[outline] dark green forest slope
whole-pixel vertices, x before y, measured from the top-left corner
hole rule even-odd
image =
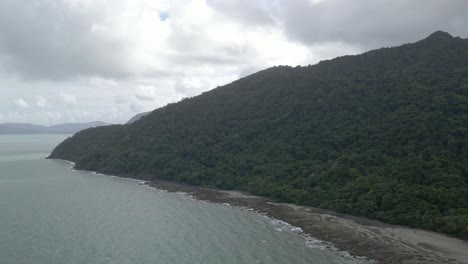
[[[80,132],[56,147],[50,157],[76,161],[76,168],[149,180],[153,178],[166,179],[213,187],[242,190],[284,201],[330,209],[340,212],[381,220],[385,222],[435,230],[468,238],[468,40],[453,37],[443,32],[436,32],[424,40],[394,48],[385,48],[354,56],[346,56],[305,67],[273,67],[202,94],[156,110],[133,124],[94,128]]]

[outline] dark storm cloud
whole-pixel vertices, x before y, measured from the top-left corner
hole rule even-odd
[[[217,10],[234,19],[241,17],[252,23],[263,25],[267,24],[274,27],[282,27],[286,35],[291,39],[309,45],[331,42],[340,42],[368,49],[384,46],[391,46],[416,41],[425,37],[437,30],[447,31],[453,35],[465,37],[468,35],[468,0],[451,0],[447,1],[435,0],[394,0],[390,1],[360,0],[356,1],[330,0],[315,1],[311,0],[243,1],[237,1],[209,0],[210,5]],[[247,8],[250,12],[244,13]],[[255,5],[254,9],[250,5]]]
[[[468,9],[468,1],[464,0],[398,0],[388,1],[362,0],[354,1],[332,0],[207,0],[207,4],[222,17],[244,26],[246,31],[252,28],[272,28],[281,30],[288,39],[310,46],[332,42],[339,42],[366,50],[383,46],[390,46],[418,40],[437,30],[444,30],[456,36],[466,37],[468,33],[468,17],[465,13]],[[68,79],[83,76],[100,76],[113,79],[127,77],[135,73],[130,56],[132,50],[131,39],[119,39],[100,24],[104,10],[108,15],[115,11],[115,2],[108,2],[114,6],[91,5],[84,7],[73,5],[71,1],[43,0],[39,1],[23,0],[1,0],[0,5],[0,67],[7,71],[28,79]],[[176,51],[176,55],[165,58],[169,64],[236,64],[250,56],[242,47],[228,47],[206,46],[211,41],[209,37],[202,34],[203,29],[193,25],[183,27],[173,23],[168,41],[170,47]]]
[[[244,46],[237,46],[233,44],[228,46],[220,45],[214,41],[204,31],[202,27],[193,25],[189,26],[185,25],[174,24],[167,40],[170,48],[177,52],[167,55],[167,59],[173,64],[178,65],[235,65],[239,63],[244,59],[246,51]]]
[[[382,1],[369,0],[351,1],[342,1],[333,0],[324,1],[319,4],[313,5],[304,1],[293,1],[294,4],[284,6],[282,10],[287,34],[291,37],[302,42],[308,43],[334,41],[340,41],[368,48],[373,48],[384,46],[398,45],[403,43],[416,41],[427,36],[437,30],[443,30],[455,35],[466,35],[468,31],[468,1],[462,0],[437,1],[433,0],[416,0],[408,1],[404,0]]]
[[[91,9],[84,10],[77,8],[73,8],[65,2],[50,0],[37,1],[23,0],[1,0],[0,5],[0,55],[3,59],[3,66],[7,71],[15,73],[26,79],[66,79],[80,76],[95,75],[117,77],[125,76],[130,73],[123,67],[125,60],[123,56],[125,47],[123,43],[114,40],[103,32],[93,31],[93,26],[98,20],[98,13]]]

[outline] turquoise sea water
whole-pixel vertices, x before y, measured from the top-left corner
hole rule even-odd
[[[167,192],[138,184],[138,181],[71,170],[68,162],[44,159],[58,143],[65,139],[65,135],[27,135],[23,136],[0,136],[0,263],[4,264],[125,263],[189,263],[212,264],[247,263],[360,263],[360,261],[343,256],[343,252],[330,251],[316,246],[308,247],[306,239],[295,231],[275,220],[238,208],[193,200],[188,195]]]

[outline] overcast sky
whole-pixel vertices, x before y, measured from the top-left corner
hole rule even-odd
[[[390,1],[356,0],[160,0],[0,0],[0,122],[29,122],[39,124],[53,124],[65,122],[84,122],[98,120],[115,123],[125,122],[137,113],[154,109],[190,96],[194,96],[262,69],[276,65],[303,65],[314,64],[321,60],[348,54],[354,54],[380,47],[398,45],[419,40],[438,30],[444,30],[455,36],[466,38],[468,34],[468,0],[394,0]]]

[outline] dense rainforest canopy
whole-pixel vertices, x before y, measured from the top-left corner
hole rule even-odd
[[[436,32],[424,40],[398,47],[379,49],[355,56],[346,56],[304,67],[279,66],[267,69],[197,96],[158,109],[132,124],[93,128],[78,133],[55,148],[50,157],[76,161],[76,168],[149,180],[156,178],[227,189],[238,189],[284,201],[330,209],[339,212],[381,220],[386,222],[430,229],[468,238],[468,39],[455,38],[444,32]]]

